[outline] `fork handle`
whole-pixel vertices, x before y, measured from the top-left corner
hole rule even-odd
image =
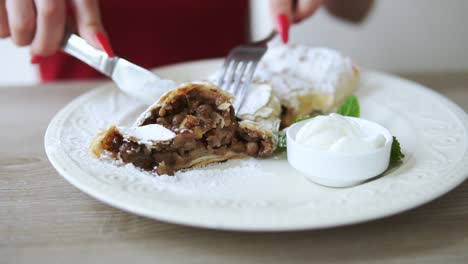
[[[278,33],[277,31],[273,29],[267,37],[258,41],[251,43],[251,45],[260,46],[266,46]],[[292,6],[293,15],[295,15],[297,10],[297,4],[298,0],[293,0],[291,4]]]
[[[72,33],[68,33],[64,39],[63,50],[66,53],[84,62],[95,69],[107,76],[111,78],[115,62],[118,57],[109,58],[106,53],[91,46],[85,40],[78,36]]]
[[[268,36],[263,39],[260,40],[255,42],[251,43],[251,45],[260,46],[265,46],[278,34],[276,30],[272,30]]]

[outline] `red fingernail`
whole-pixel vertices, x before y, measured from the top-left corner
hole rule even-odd
[[[279,14],[277,18],[277,30],[281,37],[284,44],[285,42],[285,45],[288,41],[289,35],[289,28],[290,24],[288,16],[287,16],[284,14]]]
[[[102,49],[106,52],[109,57],[115,57],[114,52],[107,37],[102,33],[96,33],[96,35],[95,36]]]
[[[30,60],[31,64],[39,64],[41,61],[43,57],[36,55],[32,55]]]

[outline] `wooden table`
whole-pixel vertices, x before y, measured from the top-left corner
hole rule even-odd
[[[304,263],[415,263],[468,263],[468,182],[464,183],[452,192],[422,207],[390,218],[352,226],[316,231],[280,233],[243,233],[215,231],[191,228],[164,223],[132,215],[98,202],[66,182],[49,163],[44,152],[43,137],[47,126],[54,114],[73,98],[99,84],[97,83],[73,83],[11,88],[0,88],[0,135],[2,143],[0,151],[0,263],[140,263],[144,261],[159,263],[277,263],[295,262]],[[450,74],[427,74],[406,76],[438,90],[468,111],[468,73]]]

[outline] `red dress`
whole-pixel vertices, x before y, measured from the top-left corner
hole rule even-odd
[[[248,32],[248,0],[225,1],[215,0],[150,0],[128,1],[102,0],[100,2],[103,21],[113,48],[116,54],[146,68],[184,61],[225,56],[231,48],[246,41]],[[68,79],[81,79],[103,77],[98,72],[85,64],[59,51],[56,55],[43,59],[39,66],[42,80],[49,81]]]

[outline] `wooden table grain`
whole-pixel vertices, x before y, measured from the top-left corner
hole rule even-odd
[[[47,160],[43,145],[43,138],[47,125],[55,113],[76,96],[97,86],[97,82],[79,82],[25,87],[0,87],[0,136],[1,140],[0,157],[0,263],[139,263],[146,262],[169,263],[377,263],[468,263],[468,182],[464,183],[453,191],[426,205],[402,214],[384,219],[351,226],[315,231],[279,233],[249,233],[216,231],[192,228],[154,221],[126,213],[99,202],[78,190],[60,177]],[[404,76],[422,83],[449,97],[467,111],[468,107],[468,73],[408,74]]]

